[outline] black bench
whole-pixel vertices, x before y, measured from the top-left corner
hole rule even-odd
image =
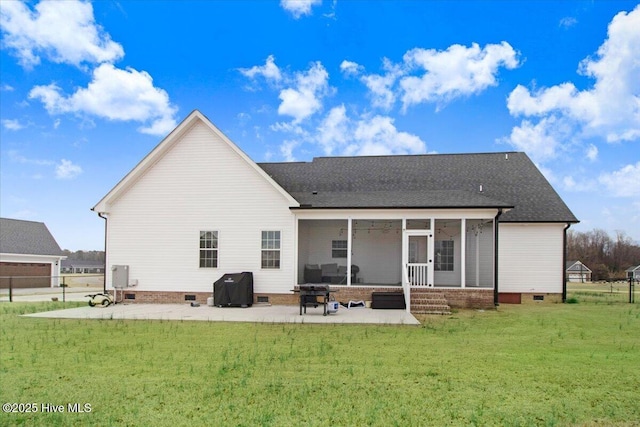
[[[403,292],[372,292],[372,303],[371,307],[374,309],[406,309],[404,294]]]

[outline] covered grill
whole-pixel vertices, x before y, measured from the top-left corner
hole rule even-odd
[[[306,307],[318,307],[321,303],[323,306],[323,315],[327,316],[327,306],[329,302],[329,297],[331,291],[329,285],[323,285],[315,284],[313,285],[299,285],[300,307],[300,315],[306,312]],[[319,297],[323,297],[321,301],[319,301]]]
[[[213,290],[214,305],[221,307],[233,306],[246,307],[250,307],[253,303],[253,276],[251,272],[241,272],[243,273],[227,274],[224,275],[214,283]]]

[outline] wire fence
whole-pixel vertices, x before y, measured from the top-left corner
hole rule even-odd
[[[104,287],[104,274],[65,274],[57,276],[0,276],[0,300],[4,301],[8,297],[8,302],[14,302],[14,299],[24,301],[32,301],[59,300],[65,302],[68,300],[84,300],[87,292],[92,292],[101,291]]]

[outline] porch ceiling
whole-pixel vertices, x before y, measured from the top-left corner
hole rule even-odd
[[[488,197],[482,194],[459,190],[414,190],[412,191],[354,191],[350,192],[330,191],[306,192],[292,192],[291,195],[301,204],[300,208],[429,208],[514,208],[511,204]]]

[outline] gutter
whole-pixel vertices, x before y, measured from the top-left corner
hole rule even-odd
[[[562,303],[566,303],[567,297],[567,279],[566,275],[567,275],[566,269],[567,257],[567,231],[570,227],[572,223],[568,223],[564,229],[563,238],[563,258],[562,262],[563,270],[562,295]]]
[[[499,301],[498,268],[498,235],[499,223],[498,225],[499,218],[502,214],[504,210],[499,209],[497,214],[494,219],[494,304],[496,307],[499,306]]]

